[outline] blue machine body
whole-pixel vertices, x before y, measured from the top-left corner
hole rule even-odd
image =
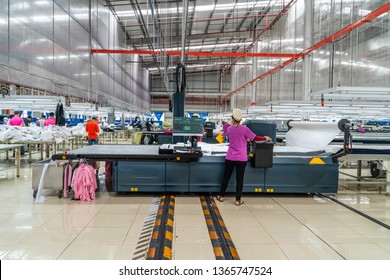
[[[187,162],[173,161],[115,161],[113,167],[113,190],[119,192],[190,192],[199,193],[219,191],[224,171],[224,156],[204,156],[198,159]],[[273,159],[273,168],[253,168],[249,160],[245,172],[243,193],[264,193],[268,192],[283,193],[336,193],[338,188],[338,162],[333,162],[332,157],[322,157],[323,164],[310,164],[312,157],[288,157],[278,156]],[[235,175],[233,171],[227,191],[235,192]]]

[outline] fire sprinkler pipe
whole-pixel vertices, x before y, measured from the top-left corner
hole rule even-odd
[[[327,44],[331,43],[342,37],[346,35],[353,30],[358,28],[363,25],[370,22],[390,10],[390,3],[387,3],[363,17],[359,20],[349,25],[329,36],[315,44],[311,47],[297,54],[293,57],[287,60],[281,64],[266,72],[252,80],[243,85],[235,90],[223,96],[221,99],[224,100],[233,95],[239,92],[247,87],[271,74],[275,73],[286,66],[295,61],[301,58],[322,47]]]
[[[287,58],[291,58],[297,55],[296,54],[286,53],[249,53],[243,52],[245,53],[239,52],[202,52],[189,51],[185,52],[186,57],[187,56],[210,57],[266,57]],[[183,52],[179,51],[164,51],[142,50],[126,50],[104,49],[91,49],[91,53],[112,54],[128,54],[151,55],[155,55],[164,54],[174,56],[181,56]]]

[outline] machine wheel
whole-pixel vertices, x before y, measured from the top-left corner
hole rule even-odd
[[[350,123],[350,121],[346,119],[341,119],[338,123],[338,127],[340,130],[344,132],[345,128],[345,125],[349,123]]]
[[[378,162],[374,162],[376,161],[372,162],[371,161],[370,168],[370,172],[372,177],[375,178],[379,177],[381,173],[381,171],[378,167]]]
[[[74,197],[74,191],[71,189],[69,193],[69,196],[72,200]]]
[[[33,191],[33,198],[35,199],[37,195],[37,191],[39,190],[35,189]]]

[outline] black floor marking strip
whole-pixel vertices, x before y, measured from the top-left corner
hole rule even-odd
[[[173,227],[174,215],[175,196],[167,194],[162,197],[157,214],[156,220],[151,239],[149,249],[147,253],[146,260],[171,260],[172,258]]]
[[[329,196],[318,193],[318,196],[327,198],[335,202],[352,211],[376,223],[381,226],[385,227],[386,229],[390,230],[390,226],[368,215],[346,204],[336,199]]]
[[[228,231],[217,206],[214,200],[211,196],[200,196],[200,197],[205,218],[213,248],[214,253],[217,260],[239,260],[240,258],[230,235]]]

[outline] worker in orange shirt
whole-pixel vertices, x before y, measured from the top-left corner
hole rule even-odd
[[[88,134],[88,145],[91,145],[98,144],[98,139],[100,130],[96,116],[93,116],[91,120],[87,122],[85,129]]]

